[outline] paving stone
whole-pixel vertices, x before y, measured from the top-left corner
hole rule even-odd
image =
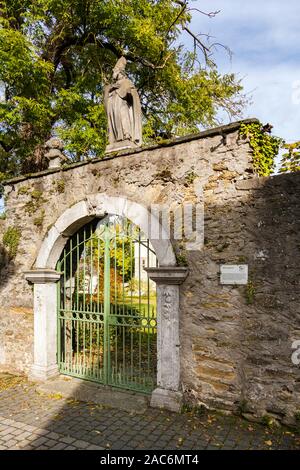
[[[104,447],[102,447],[95,445],[89,445],[91,446],[87,447],[87,450],[104,450]]]
[[[36,427],[30,425],[26,425],[23,429],[28,432],[31,433],[35,431],[36,429]]]
[[[23,433],[23,430],[21,429],[16,429],[10,433],[16,437]]]
[[[37,438],[34,442],[35,446],[43,445],[44,444],[48,442],[48,438],[46,437],[41,437]]]
[[[46,436],[49,440],[50,439],[59,440],[60,438],[60,434],[53,432],[48,433]]]
[[[16,439],[12,439],[8,441],[7,440],[5,444],[10,448],[16,445],[17,444],[17,440]]]
[[[77,447],[82,449],[86,449],[89,445],[89,443],[85,441],[81,440],[77,440],[73,442],[73,445]]]
[[[62,442],[68,444],[72,444],[76,439],[69,436],[65,436],[60,439],[61,441]]]
[[[51,446],[51,450],[62,450],[66,448],[67,446],[68,445],[61,442],[60,442],[56,444],[52,447]]]
[[[23,448],[31,444],[30,443],[28,440],[24,439],[25,440],[19,441],[17,445],[21,448]]]
[[[8,434],[4,436],[1,436],[1,441],[3,442],[7,442],[13,439],[13,435],[12,434]]]

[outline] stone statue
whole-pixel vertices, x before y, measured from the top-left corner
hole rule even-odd
[[[128,148],[135,148],[142,145],[142,127],[141,120],[142,116],[140,100],[136,89],[133,83],[127,77],[125,72],[126,62],[125,58],[121,57],[117,62],[113,70],[113,83],[105,86],[104,93],[104,102],[108,120],[108,124],[109,144],[106,149],[106,153]]]

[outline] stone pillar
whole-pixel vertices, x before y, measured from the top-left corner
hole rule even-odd
[[[151,406],[168,409],[176,412],[180,410],[182,401],[182,393],[180,389],[180,350],[179,327],[179,286],[186,278],[188,274],[187,268],[181,267],[162,267],[158,268],[146,268],[149,278],[157,283],[157,334],[158,338],[157,343],[158,364],[157,383],[158,387],[153,391],[151,399]]]
[[[39,269],[25,272],[25,277],[29,282],[34,284],[34,360],[30,375],[30,379],[44,381],[54,376],[58,375],[57,354],[57,287],[56,283],[60,278],[60,274],[54,270],[48,269]]]

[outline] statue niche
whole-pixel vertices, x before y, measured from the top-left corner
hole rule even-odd
[[[142,144],[142,125],[141,120],[142,116],[140,100],[136,89],[133,83],[127,77],[125,72],[126,62],[125,58],[121,57],[116,64],[113,70],[113,83],[105,86],[104,91],[104,100],[105,108],[108,120],[108,128],[109,144],[106,149],[107,153],[123,149],[140,147]]]

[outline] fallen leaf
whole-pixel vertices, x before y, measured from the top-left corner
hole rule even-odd
[[[272,446],[272,441],[270,440],[263,442],[268,446]]]

